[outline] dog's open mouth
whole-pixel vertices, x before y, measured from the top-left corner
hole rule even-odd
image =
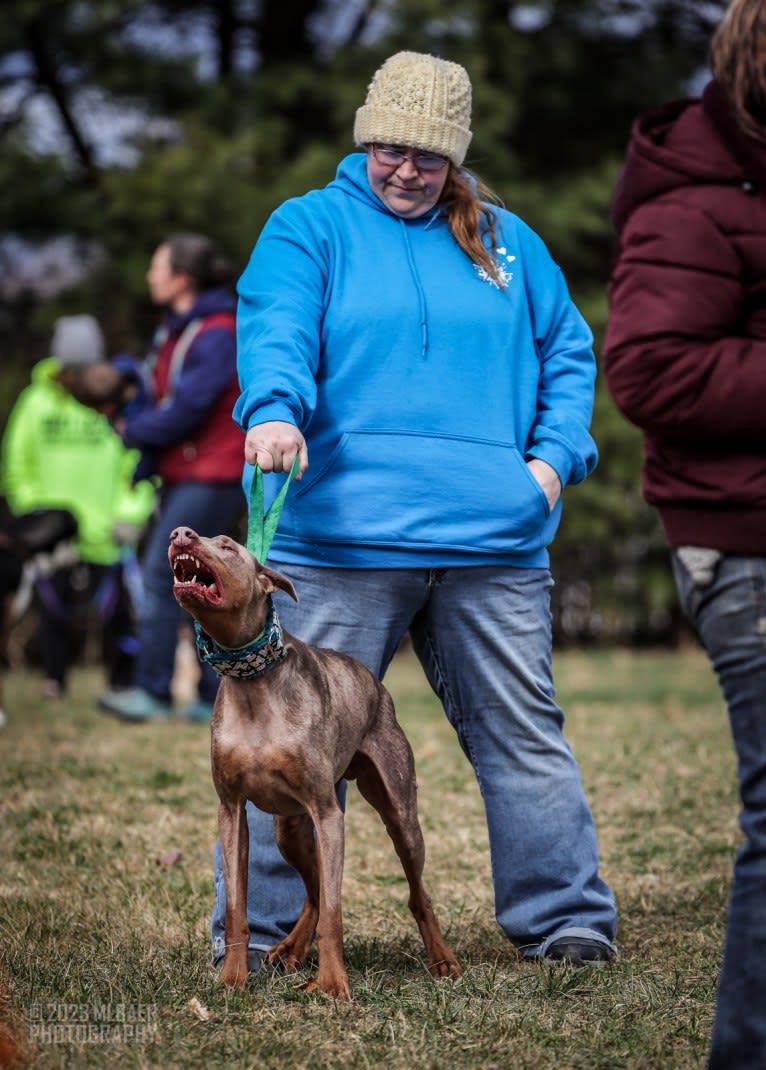
[[[220,588],[218,578],[209,566],[196,555],[186,552],[180,552],[173,556],[172,567],[177,593],[192,595],[210,602],[221,602],[224,594]],[[178,588],[184,589],[178,593]]]

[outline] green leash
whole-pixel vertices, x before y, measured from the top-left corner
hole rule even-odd
[[[285,498],[290,484],[300,468],[300,456],[296,453],[291,469],[279,492],[264,515],[264,499],[263,472],[256,463],[251,484],[250,493],[247,540],[247,547],[261,564],[265,563],[278,525]]]

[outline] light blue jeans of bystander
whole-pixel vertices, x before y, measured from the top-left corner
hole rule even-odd
[[[477,777],[486,812],[497,921],[515,946],[529,958],[542,954],[553,938],[568,935],[594,938],[612,947],[617,922],[614,896],[600,876],[596,834],[575,759],[563,735],[564,714],[555,702],[551,665],[550,573],[545,569],[490,567],[408,570],[343,570],[268,563],[293,579],[301,604],[275,595],[278,612],[285,627],[305,641],[341,650],[361,660],[381,679],[407,631],[430,684],[438,696]],[[247,804],[250,839],[248,906],[251,948],[266,949],[288,933],[304,902],[304,887],[296,872],[284,863],[274,842],[272,817]],[[215,963],[224,953],[225,892],[219,846],[215,847],[216,894],[211,927]]]

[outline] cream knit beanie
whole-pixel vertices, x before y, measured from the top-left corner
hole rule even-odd
[[[426,54],[403,51],[390,57],[376,72],[369,86],[365,104],[357,110],[354,128],[354,140],[359,146],[378,142],[416,148],[446,156],[458,167],[463,163],[472,135],[470,130],[471,106],[471,84],[466,70],[459,64]]]

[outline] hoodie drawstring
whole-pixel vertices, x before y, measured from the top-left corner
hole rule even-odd
[[[405,220],[400,219],[400,225],[404,240],[410,272],[418,298],[421,333],[421,359],[427,360],[429,342],[428,335],[427,309],[425,296],[414,259],[408,233],[408,228]]]

